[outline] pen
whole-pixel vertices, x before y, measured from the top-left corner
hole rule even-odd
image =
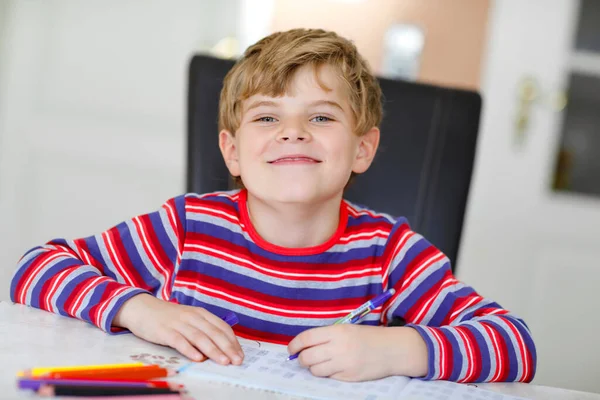
[[[354,324],[372,311],[385,303],[388,299],[392,297],[395,292],[395,289],[390,289],[368,301],[356,309],[352,311],[344,317],[336,321],[334,324],[348,324],[346,323]],[[299,352],[288,357],[287,360],[294,360],[299,356]]]

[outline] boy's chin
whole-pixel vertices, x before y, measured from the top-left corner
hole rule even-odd
[[[253,194],[249,187],[248,192],[265,201],[271,201],[279,203],[300,204],[316,204],[321,203],[335,196],[335,191],[329,190],[325,191],[319,190],[314,186],[291,185],[287,184],[278,186],[280,187],[262,188]]]

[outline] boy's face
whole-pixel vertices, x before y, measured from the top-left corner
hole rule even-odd
[[[290,91],[281,97],[273,97],[257,94],[243,101],[240,127],[234,135],[226,131],[220,132],[220,147],[230,172],[234,176],[240,176],[249,193],[262,200],[289,203],[316,204],[341,195],[352,172],[361,173],[367,170],[375,154],[379,139],[379,130],[374,127],[360,137],[353,132],[354,123],[346,88],[330,66],[325,65],[319,69],[319,80],[332,91],[323,90],[317,81],[313,67],[308,66],[298,69],[289,85]]]

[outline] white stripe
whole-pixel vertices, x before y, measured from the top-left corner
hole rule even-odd
[[[61,285],[58,289],[53,295],[51,300],[52,306],[55,310],[58,310],[57,306],[58,298],[65,292],[65,288],[68,284],[72,282],[80,276],[90,272],[96,275],[101,275],[101,273],[96,267],[89,265],[81,265],[74,268],[69,271],[69,277],[63,281]]]
[[[405,231],[396,244],[389,262],[383,275],[384,282],[388,282],[387,281],[390,271],[392,265],[395,267],[400,264],[406,253],[410,248],[405,246],[408,240],[412,237],[417,235],[413,232],[409,230]],[[400,260],[396,261],[397,256],[398,257],[399,253],[402,253]]]
[[[166,207],[163,207],[159,212],[160,217],[162,224],[171,243],[173,247],[177,253],[177,258],[176,263],[180,261],[181,255],[178,234],[178,220],[176,217],[175,212],[172,208],[169,203],[166,203]],[[173,224],[170,222],[173,221]]]
[[[419,323],[424,325],[428,325],[431,320],[439,309],[439,308],[450,295],[454,295],[457,291],[462,289],[467,286],[461,282],[457,281],[451,277],[450,277],[441,284],[438,292],[434,298],[431,305],[430,304],[427,308],[423,308],[415,320]],[[421,313],[425,313],[421,319]]]
[[[397,222],[396,218],[395,218],[388,214],[376,212],[367,208],[361,207],[348,201],[343,201],[346,203],[348,211],[355,217],[358,217],[366,215],[375,218],[382,218],[393,224]]]
[[[143,225],[140,220],[138,216],[134,218],[134,224],[137,220],[137,224],[142,234],[141,238],[146,245],[147,251],[152,258],[155,267],[161,271],[164,278],[164,282],[162,290],[164,300],[169,300],[167,280],[169,276],[168,272],[161,264],[158,260],[151,247],[148,241]]]
[[[237,200],[241,191],[241,189],[234,189],[236,190],[226,191],[219,191],[208,193],[203,194],[191,193],[186,194],[186,197],[192,197],[198,199],[204,199],[204,198],[216,196],[217,197],[224,197],[228,198],[232,200]]]
[[[388,238],[390,231],[377,230],[368,232],[359,233],[347,236],[343,236],[338,240],[341,242],[346,242],[351,241],[358,238],[366,238],[381,237],[377,235],[383,235],[383,238]]]
[[[212,208],[207,207],[191,205],[187,207],[189,211],[203,211],[208,212],[211,214],[218,214],[226,217],[235,221],[239,221],[239,219],[237,215],[228,213],[221,210],[219,210]]]
[[[117,268],[127,284],[130,286],[135,286],[131,277],[128,273],[125,267],[121,264],[120,259],[117,254],[115,250],[114,245],[111,239],[111,235],[108,234],[108,231],[106,231],[101,234],[108,245],[108,249],[112,255],[114,259],[116,264],[116,268]]]
[[[498,342],[496,337],[497,333],[492,327],[485,325],[481,324],[485,330],[491,338],[494,346],[494,350],[496,357],[497,364],[496,366],[496,370],[494,374],[491,379],[494,382],[502,371],[502,356]]]
[[[26,304],[26,298],[28,293],[34,289],[30,285],[33,280],[38,277],[39,273],[52,261],[60,257],[64,257],[64,259],[69,259],[69,258],[73,259],[72,254],[65,252],[58,252],[49,257],[42,263],[33,271],[25,282],[23,286],[23,290],[21,291],[21,295],[19,299],[19,303]]]
[[[195,282],[190,282],[182,280],[179,280],[179,285],[192,286],[199,290],[208,292],[226,297],[235,301],[247,304],[254,307],[287,314],[293,314],[297,315],[304,314],[309,314],[326,316],[344,313],[342,314],[348,313],[354,310],[353,308],[333,311],[316,311],[312,309],[302,310],[289,310],[265,305],[231,295],[222,291],[217,290],[205,287]]]
[[[88,265],[91,265],[92,263],[88,255],[81,247],[76,244],[74,240],[68,240],[67,242],[72,250],[76,252],[76,254],[80,257],[81,261],[82,261]]]
[[[443,349],[443,340],[440,336],[439,332],[436,331],[436,329],[430,329],[430,332],[435,336],[438,341],[439,345],[439,350],[440,357],[439,364],[439,373],[436,379],[438,379],[443,376],[444,376],[445,372],[444,367],[445,369],[445,359],[446,355],[444,350]]]
[[[248,265],[265,272],[276,275],[294,277],[338,278],[345,277],[345,276],[362,274],[370,272],[380,272],[382,267],[367,268],[355,271],[347,271],[342,273],[334,274],[301,273],[287,273],[276,270],[263,267],[251,261],[217,250],[205,246],[193,244],[190,244],[185,247],[193,248],[204,251],[209,253],[213,253],[228,259],[232,259],[242,264]]]
[[[445,258],[444,254],[442,253],[437,253],[439,254],[435,254],[422,263],[419,267],[414,270],[413,271],[403,282],[402,287],[405,287],[410,284],[410,282],[424,270],[429,267],[429,266],[442,259]]]
[[[478,302],[483,301],[483,298],[476,296],[474,297],[473,297],[465,304],[460,308],[454,311],[450,316],[449,320],[450,324],[451,324],[455,323],[455,317],[463,315],[466,315],[467,308],[469,308],[474,302]],[[459,323],[462,321],[458,320],[457,319],[456,323]]]
[[[117,289],[110,299],[105,300],[103,305],[99,308],[97,319],[97,325],[101,327],[105,332],[110,332],[110,326],[105,327],[107,316],[106,310],[109,309],[109,304],[114,305],[120,298],[122,294],[127,291],[135,290],[135,288],[122,287]]]
[[[98,276],[100,277],[91,278],[90,282],[82,289],[79,295],[76,299],[71,310],[74,311],[70,314],[75,315],[78,319],[83,319],[81,316],[86,307],[89,302],[92,293],[95,288],[106,281],[115,281],[106,276]]]
[[[165,277],[161,273],[155,266],[150,259],[148,254],[145,249],[140,235],[136,224],[134,220],[130,220],[126,222],[133,243],[139,257],[145,269],[153,278],[157,280],[160,286],[158,287],[163,287],[165,284]],[[141,272],[142,264],[136,268]],[[160,293],[157,293],[157,297],[159,297]]]
[[[471,375],[473,374],[474,370],[473,359],[474,361],[473,351],[472,347],[465,333],[460,330],[455,328],[455,330],[459,335],[463,341],[463,342],[468,354],[467,357],[463,357],[463,360],[467,363],[468,367],[466,376],[459,382],[462,382],[471,379]]]
[[[54,291],[55,291],[57,286],[61,280],[62,276],[68,273],[72,270],[71,268],[67,268],[57,275],[52,285],[49,290],[45,300],[44,301],[47,310],[56,313],[59,311],[52,307],[52,300],[55,294]]]

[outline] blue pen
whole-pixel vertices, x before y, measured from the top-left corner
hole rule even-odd
[[[353,324],[357,322],[372,311],[385,303],[388,299],[392,297],[395,292],[395,289],[390,289],[385,292],[379,295],[373,299],[368,301],[362,305],[334,323],[334,324],[344,324],[348,323]],[[288,357],[287,360],[294,360],[299,356],[299,352]]]

